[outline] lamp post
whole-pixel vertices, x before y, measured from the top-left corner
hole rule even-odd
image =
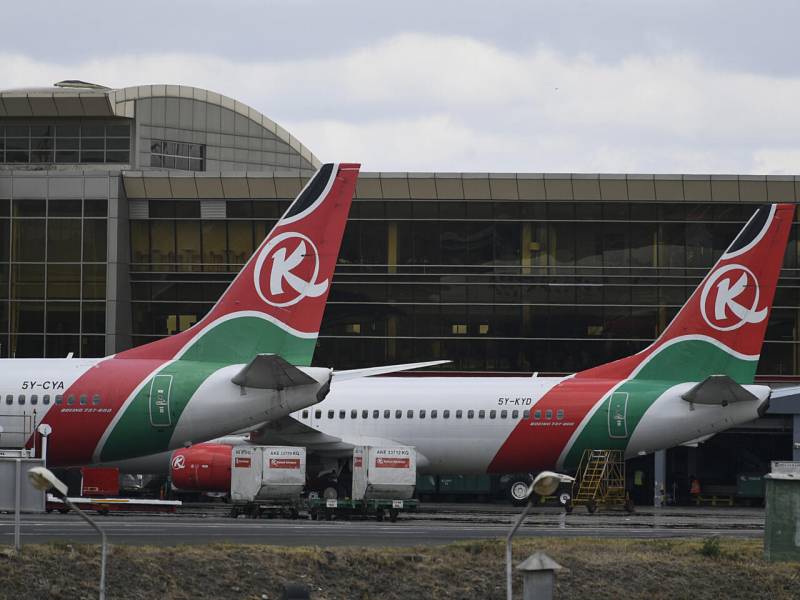
[[[61,481],[48,469],[44,467],[33,467],[28,472],[28,476],[31,483],[35,488],[45,492],[52,490],[62,499],[69,508],[73,510],[94,529],[101,535],[101,568],[99,588],[99,596],[100,600],[105,600],[105,590],[107,545],[106,534],[92,519],[76,506],[70,502],[67,496],[68,486]]]
[[[549,471],[543,471],[536,476],[528,491],[529,500],[524,509],[515,522],[506,539],[506,580],[507,600],[512,600],[512,540],[520,526],[531,510],[533,501],[533,493],[543,496],[552,495],[561,483],[568,483],[574,481],[573,477]]]

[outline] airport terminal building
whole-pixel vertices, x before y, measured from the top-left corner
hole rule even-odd
[[[453,372],[565,374],[639,351],[660,333],[758,205],[767,201],[798,202],[800,179],[794,177],[602,174],[361,172],[317,350],[316,364],[341,368],[448,358]],[[53,87],[0,91],[0,356],[9,357],[102,356],[185,329],[207,311],[320,162],[298,139],[255,109],[211,91],[182,86],[152,85],[114,89],[69,80]],[[729,481],[740,473],[763,471],[764,460],[792,458],[794,441],[800,443],[800,421],[791,415],[773,414],[748,427],[718,436],[700,448],[670,450],[669,468],[676,473],[696,472],[707,480]],[[800,308],[797,229],[794,225],[759,367],[761,382],[794,382],[800,369],[798,320]]]

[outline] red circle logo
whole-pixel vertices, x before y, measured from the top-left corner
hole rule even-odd
[[[703,287],[700,300],[701,313],[707,324],[718,331],[729,331],[737,329],[748,323],[758,323],[767,319],[768,307],[759,308],[760,293],[758,280],[748,268],[738,264],[729,264],[712,273]]]
[[[267,243],[258,255],[254,271],[254,282],[257,293],[264,302],[276,307],[286,307],[296,304],[306,297],[318,297],[325,293],[330,282],[326,279],[318,281],[320,266],[319,254],[315,245],[307,236],[294,232],[286,232],[276,236]]]

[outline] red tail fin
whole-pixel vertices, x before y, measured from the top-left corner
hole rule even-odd
[[[118,357],[169,359],[182,356],[192,348],[192,359],[231,362],[250,359],[257,352],[279,353],[289,362],[300,365],[310,364],[326,303],[360,166],[359,164],[324,164],[311,179],[208,314],[190,329],[170,337],[121,353]]]

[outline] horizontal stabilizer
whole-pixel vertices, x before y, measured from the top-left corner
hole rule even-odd
[[[446,360],[439,360],[425,362],[401,364],[350,370],[334,371],[334,381],[341,381],[363,377],[367,377],[409,370],[450,363],[452,361]]]
[[[290,387],[317,384],[316,380],[298,368],[290,364],[277,354],[258,354],[236,375],[231,380],[234,384],[245,387],[280,390]]]
[[[682,399],[688,402],[697,404],[716,405],[726,406],[734,402],[757,401],[757,397],[727,375],[711,375],[682,395]]]

